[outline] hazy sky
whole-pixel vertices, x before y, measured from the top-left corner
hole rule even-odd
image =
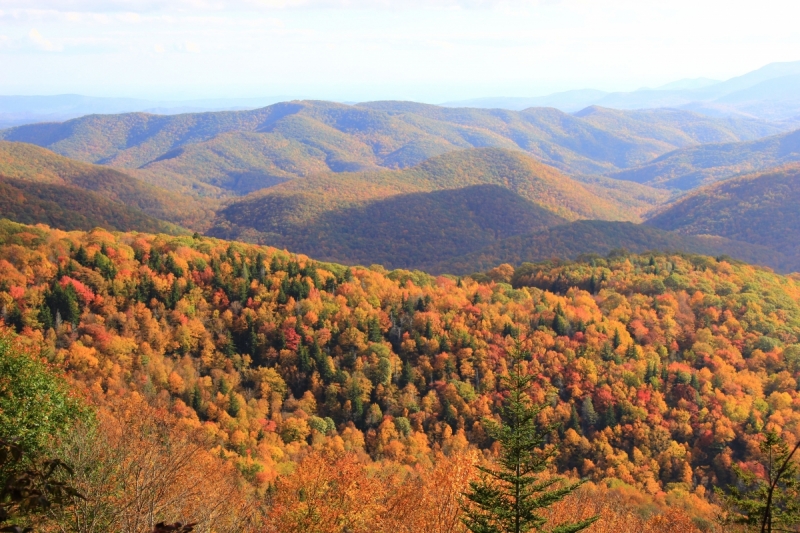
[[[772,62],[800,60],[800,33],[796,26],[800,8],[795,0],[245,0],[0,0],[0,94],[54,94],[71,92],[91,95],[179,99],[217,97],[284,96],[346,100],[401,98],[433,102],[483,96],[533,96],[561,90],[591,87],[608,90],[627,90],[695,77],[727,79]]]

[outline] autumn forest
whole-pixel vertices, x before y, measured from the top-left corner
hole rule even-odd
[[[468,533],[693,533],[800,531],[800,134],[797,120],[704,114],[685,108],[615,109],[593,106],[574,112],[534,106],[523,110],[452,107],[393,101],[352,104],[293,100],[255,109],[207,112],[94,114],[59,122],[37,122],[0,130],[0,531],[60,533]]]

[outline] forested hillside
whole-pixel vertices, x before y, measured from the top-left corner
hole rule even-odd
[[[725,255],[757,265],[767,266],[783,272],[798,271],[800,263],[773,248],[758,242],[749,243],[711,235],[688,235],[670,232],[639,224],[588,220],[559,225],[528,234],[512,236],[494,241],[484,248],[465,255],[423,265],[426,271],[456,274],[466,274],[490,269],[501,263],[519,265],[524,262],[537,262],[555,259],[573,260],[582,255],[617,253],[621,251],[641,253],[653,250],[670,251],[681,251],[716,256]]]
[[[97,227],[120,231],[139,231],[175,234],[187,233],[187,230],[175,225],[149,216],[139,210],[117,202],[112,201],[99,194],[73,186],[7,178],[0,176],[0,213],[4,218],[27,224],[45,224],[54,228],[76,230],[90,230]]]
[[[662,156],[645,165],[610,174],[613,178],[632,181],[656,187],[688,190],[732,177],[737,175],[780,166],[789,163],[800,161],[800,130],[754,141],[737,143],[711,144],[680,149]]]
[[[524,151],[546,163],[573,174],[594,174],[614,171],[645,163],[674,149],[701,143],[751,140],[781,132],[780,126],[750,119],[715,119],[688,112],[635,111],[626,112],[595,109],[581,117],[546,108],[533,108],[519,112],[501,110],[455,109],[404,102],[373,102],[353,106],[317,101],[285,102],[253,111],[207,113],[161,116],[138,113],[119,115],[92,115],[61,123],[26,125],[0,132],[1,139],[37,144],[74,159],[128,169],[141,169],[141,175],[160,186],[192,190],[207,195],[241,194],[321,171],[341,172],[411,167],[439,154],[456,150],[490,146]]]
[[[757,433],[765,421],[793,440],[800,437],[797,383],[800,360],[800,281],[737,262],[700,256],[620,253],[581,261],[501,266],[474,278],[434,277],[418,272],[342,267],[263,247],[200,238],[51,230],[0,222],[0,297],[4,320],[40,349],[52,364],[63,367],[76,389],[118,423],[148,426],[152,417],[173,417],[171,437],[179,454],[182,432],[203,432],[198,460],[181,463],[193,477],[207,467],[209,489],[225,495],[226,515],[202,514],[205,523],[244,516],[238,494],[223,485],[238,471],[255,491],[273,485],[271,520],[289,520],[305,506],[297,491],[308,491],[315,476],[335,476],[336,471],[375,488],[340,509],[361,509],[367,520],[353,531],[388,530],[383,511],[394,474],[426,471],[437,453],[456,461],[472,445],[489,457],[495,453],[482,421],[496,411],[510,343],[517,337],[531,354],[523,370],[534,377],[531,398],[546,405],[540,421],[559,425],[551,443],[561,445],[555,463],[560,471],[573,473],[694,515],[696,524],[709,523],[714,511],[705,502],[712,489],[736,481],[732,466],[758,469]],[[80,433],[63,442],[67,449],[119,450],[122,458],[157,441],[124,441],[125,432],[111,431],[106,439],[122,439],[127,447],[107,448]],[[79,480],[98,502],[109,501],[97,477],[85,477],[81,469]],[[189,475],[175,487],[207,494]],[[359,464],[368,458],[382,474],[370,478]],[[456,466],[450,466],[450,483],[465,481]],[[312,498],[324,509],[329,496],[314,491]],[[327,452],[341,458],[339,463],[320,459]]]
[[[23,187],[29,197],[37,190],[49,196],[46,200],[61,204],[53,209],[70,211],[89,220],[106,220],[111,223],[110,228],[125,230],[155,231],[156,226],[150,221],[147,226],[139,226],[133,222],[121,222],[116,224],[107,216],[96,213],[100,202],[107,205],[104,209],[115,209],[120,213],[138,211],[143,221],[146,216],[190,227],[202,228],[213,212],[213,205],[203,205],[189,196],[183,195],[154,186],[128,174],[107,167],[82,163],[30,144],[0,141],[0,177],[46,185],[47,187],[32,187],[19,183],[16,187]],[[87,199],[85,204],[80,201],[67,204],[67,197],[62,204],[57,193],[44,191],[66,190],[64,186],[70,187],[69,195]],[[63,225],[46,219],[37,220],[65,229],[92,229],[86,226]],[[22,204],[3,212],[7,218],[17,209],[25,209]],[[10,206],[11,198],[6,198],[6,205]],[[31,223],[32,218],[21,221]],[[131,218],[130,213],[122,218]]]
[[[797,208],[800,203],[800,165],[795,164],[784,167],[732,179],[697,190],[664,209],[647,221],[647,225],[688,235],[717,235],[745,242],[766,246],[779,251],[791,259],[793,270],[800,270],[800,213]]]
[[[637,214],[653,205],[629,196],[622,201],[597,195],[598,186],[578,182],[520,152],[491,148],[453,152],[435,157],[411,169],[370,173],[326,175],[291,181],[238,199],[220,211],[209,234],[218,237],[262,243],[311,254],[323,259],[348,263],[378,264],[402,268],[421,268],[476,251],[505,237],[530,233],[576,219],[639,220]],[[649,248],[659,247],[655,242]]]

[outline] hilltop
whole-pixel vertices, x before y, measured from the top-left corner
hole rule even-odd
[[[680,149],[662,156],[645,165],[610,174],[612,178],[631,181],[655,187],[670,188],[688,190],[737,175],[779,166],[792,162],[800,161],[800,130],[753,141],[704,145]]]
[[[780,168],[727,180],[694,191],[658,212],[645,223],[654,227],[687,235],[716,235],[772,248],[793,259],[793,268],[800,269],[800,212],[797,207],[800,203],[800,165],[794,164]]]
[[[525,151],[543,162],[573,175],[612,172],[645,163],[674,149],[700,143],[750,140],[784,131],[781,126],[755,120],[714,119],[689,112],[616,112],[596,110],[585,117],[571,115],[551,108],[532,108],[520,112],[478,109],[453,109],[409,102],[372,102],[352,106],[320,101],[296,101],[276,104],[262,109],[164,116],[136,113],[117,115],[92,115],[58,123],[24,125],[0,132],[0,139],[36,144],[77,160],[127,169],[139,169],[140,176],[160,186],[207,196],[243,194],[293,178],[309,176],[319,172],[352,172],[411,167],[445,152],[480,147],[495,147]]]

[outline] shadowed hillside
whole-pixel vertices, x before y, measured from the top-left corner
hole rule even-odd
[[[275,230],[283,233],[255,232],[234,224],[247,222],[255,213],[245,211],[241,205],[223,211],[224,216],[233,222],[227,228],[222,224],[211,231],[214,236],[231,236],[265,242],[305,253],[313,253],[326,260],[365,264],[379,263],[391,268],[416,268],[434,258],[442,258],[460,255],[506,236],[520,234],[564,222],[564,219],[508,190],[496,185],[476,185],[459,189],[398,195],[362,205],[326,212],[306,225],[298,227],[276,224]],[[264,211],[274,208],[291,210],[295,206],[289,202],[281,205],[282,197],[268,198],[271,202],[259,204]],[[259,221],[270,220],[257,216]]]
[[[431,159],[411,169],[365,173],[328,174],[300,180],[293,180],[239,199],[220,211],[210,235],[259,242],[317,255],[322,258],[346,262],[381,263],[404,268],[435,262],[477,250],[493,241],[512,235],[528,233],[571,220],[594,218],[617,220],[636,220],[636,215],[626,206],[598,196],[581,184],[519,152],[492,148],[451,152]]]
[[[764,172],[732,179],[700,189],[681,199],[650,219],[647,224],[665,230],[671,230],[684,234],[704,234],[717,235],[741,241],[767,246],[789,256],[797,263],[800,258],[800,163]]]
[[[136,231],[156,233],[183,234],[188,232],[175,225],[150,217],[139,210],[110,200],[98,194],[69,185],[36,182],[0,177],[0,212],[3,218],[26,224],[45,224],[54,228],[70,230],[90,230],[98,227],[118,231]]]
[[[212,211],[191,198],[161,189],[122,172],[109,168],[75,161],[30,144],[0,141],[0,177],[4,177],[44,184],[70,186],[91,192],[100,198],[138,210],[152,217],[194,228],[202,228]],[[82,209],[82,214],[88,214],[89,205]],[[71,208],[81,208],[80,203]],[[57,201],[58,196],[52,198]]]
[[[764,248],[716,239],[683,236],[640,225],[593,221],[566,225],[562,223],[582,219],[631,220],[623,207],[607,202],[590,193],[583,185],[519,153],[495,148],[447,153],[408,170],[372,173],[328,175],[289,182],[242,198],[220,211],[210,235],[267,244],[350,264],[383,264],[393,268],[413,268],[462,273],[489,268],[503,262],[517,263],[558,257],[569,258],[588,252],[603,253],[622,247],[635,251],[658,249],[681,250],[715,255],[726,254],[782,269],[783,257]]]
[[[660,157],[645,165],[609,175],[615,179],[628,180],[656,187],[671,188],[687,190],[744,173],[761,170],[800,160],[800,130],[749,142],[704,145],[681,149]]]
[[[60,123],[26,125],[1,132],[0,138],[40,145],[73,159],[141,171],[141,175],[159,186],[206,195],[243,194],[287,180],[324,171],[345,172],[410,167],[447,152],[469,148],[492,147],[522,150],[546,163],[573,174],[592,174],[615,171],[642,164],[674,149],[700,143],[750,140],[782,131],[779,126],[756,120],[713,119],[685,111],[613,111],[594,108],[577,117],[551,108],[533,108],[522,111],[446,108],[408,102],[373,102],[353,106],[319,101],[298,101],[277,104],[257,110],[160,116],[138,113],[119,115],[92,115]]]
[[[787,270],[787,259],[781,254],[763,246],[734,241],[720,237],[698,236],[684,236],[650,227],[624,222],[578,221],[569,224],[557,226],[531,234],[515,236],[500,240],[478,251],[435,264],[423,265],[429,271],[462,274],[486,270],[502,263],[518,265],[524,262],[538,262],[553,258],[570,259],[589,253],[606,255],[616,249],[624,249],[637,253],[655,250],[670,251],[677,250],[708,255],[729,255],[737,259],[782,270]]]
[[[582,218],[623,219],[636,219],[636,214],[630,212],[632,206],[598,196],[591,188],[564,175],[557,170],[517,151],[488,148],[452,152],[430,159],[415,167],[402,170],[318,175],[300,180],[293,180],[236,200],[231,206],[253,205],[270,198],[291,196],[300,198],[285,216],[302,219],[309,217],[304,212],[315,213],[383,198],[398,194],[460,188],[474,185],[493,184],[506,188],[558,215],[571,220]],[[637,203],[637,209],[648,204],[643,200],[635,200],[631,194],[631,203]],[[259,217],[253,217],[250,223],[257,227]],[[283,216],[274,213],[264,216]]]

